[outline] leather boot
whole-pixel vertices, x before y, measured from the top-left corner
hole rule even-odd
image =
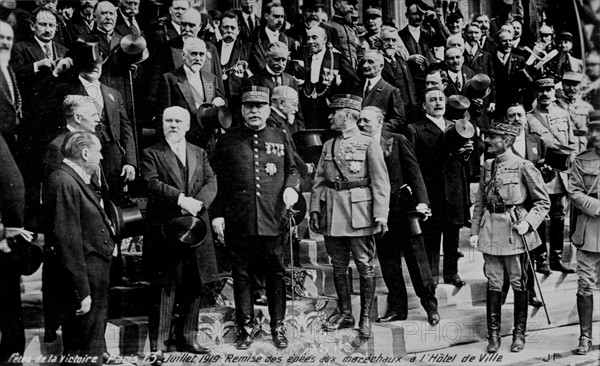
[[[593,294],[583,296],[578,294],[577,297],[577,306],[580,323],[580,333],[579,344],[575,351],[576,354],[581,355],[585,355],[591,350],[592,340],[592,328],[593,306]]]
[[[546,222],[542,221],[537,230],[541,240],[542,244],[537,248],[533,250],[535,259],[535,267],[536,272],[540,273],[546,276],[551,275],[551,270],[548,263],[547,258],[547,253]]]
[[[237,315],[237,320],[238,324],[239,334],[235,342],[236,349],[244,350],[249,348],[253,341],[254,325],[254,319],[251,313],[244,312],[239,312]]]
[[[338,329],[353,328],[355,324],[355,320],[352,314],[351,300],[348,282],[348,278],[346,274],[342,276],[334,276],[334,284],[338,298],[338,313],[334,312],[323,325],[323,329],[327,331],[333,331]]]
[[[564,220],[559,220],[555,219],[551,220],[550,229],[550,269],[554,271],[559,271],[566,274],[575,273],[575,271],[567,266],[562,262],[562,255],[564,240]]]
[[[283,320],[276,325],[276,326],[271,329],[272,338],[274,345],[278,348],[287,348],[288,344],[288,340],[286,336],[286,331],[285,326]]]
[[[487,313],[488,341],[489,343],[487,349],[487,353],[497,353],[501,344],[500,332],[501,324],[501,292],[497,291],[490,291],[488,288],[487,295],[487,299],[486,303]]]
[[[514,291],[514,323],[513,338],[511,346],[511,352],[519,352],[523,350],[525,342],[525,335],[527,324],[528,298],[528,294],[527,290],[523,291]]]
[[[360,289],[361,311],[359,325],[359,336],[364,339],[369,339],[372,335],[371,324],[370,317],[372,305],[374,300],[376,279],[373,277],[363,278],[362,276],[360,279]]]

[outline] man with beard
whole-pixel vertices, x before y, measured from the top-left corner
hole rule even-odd
[[[589,149],[581,153],[576,157],[572,167],[572,172],[569,179],[569,195],[573,204],[579,211],[576,228],[572,237],[573,243],[577,248],[577,273],[578,277],[577,307],[580,324],[580,332],[579,345],[575,350],[575,354],[584,355],[591,351],[592,343],[594,306],[593,301],[593,291],[600,277],[599,265],[600,261],[600,247],[598,239],[600,224],[600,208],[598,183],[600,175],[600,114],[597,110],[590,115],[590,121],[587,127],[588,131]]]
[[[359,38],[360,44],[363,50],[371,49],[380,50],[382,45],[381,38],[381,32],[383,23],[382,20],[382,9],[378,7],[373,7],[369,6],[365,11],[365,19],[366,33]]]
[[[363,97],[361,108],[369,106],[377,107],[384,113],[385,121],[383,128],[384,132],[401,133],[404,129],[406,120],[405,117],[404,104],[399,89],[394,87],[381,78],[381,73],[383,68],[384,60],[383,54],[378,50],[367,50],[363,58],[359,63],[365,82],[362,87]]]
[[[96,21],[95,29],[90,34],[98,36],[99,42],[99,46],[102,57],[106,59],[114,48],[119,46],[122,35],[114,32],[117,13],[117,8],[110,1],[100,1],[96,7],[95,13]]]
[[[140,0],[119,0],[119,8],[117,12],[117,17],[115,27],[115,32],[123,37],[129,34],[143,35],[143,32],[136,18],[139,13]]]
[[[501,292],[506,272],[514,293],[514,326],[511,352],[520,352],[524,348],[527,323],[528,301],[526,281],[528,263],[525,251],[534,249],[542,243],[536,229],[544,219],[549,207],[549,199],[540,173],[531,162],[515,155],[511,149],[516,137],[521,133],[522,125],[517,120],[513,123],[494,121],[487,133],[486,141],[487,152],[495,157],[486,161],[482,169],[481,178],[474,208],[470,241],[471,245],[483,253],[485,262],[484,273],[488,280],[487,295],[487,303],[488,353],[497,353],[500,347],[501,307]],[[532,201],[532,207],[529,211],[523,206],[526,200]]]
[[[257,0],[241,0],[240,3],[241,11],[236,10],[236,14],[237,14],[240,21],[240,39],[244,42],[248,42],[254,39],[255,34],[260,25],[260,19],[255,13],[255,9],[254,9],[257,4]]]
[[[5,91],[0,99],[0,132],[7,141],[10,146],[18,141],[16,128],[22,115],[21,104],[22,103],[15,74],[9,63],[11,56],[11,52],[13,45],[14,33],[12,27],[7,23],[0,20],[0,84]]]
[[[98,2],[98,0],[80,0],[78,6],[75,8],[74,13],[70,20],[68,27],[71,34],[74,41],[81,36],[91,33],[95,26],[95,20],[94,9]]]
[[[170,106],[179,106],[188,110],[193,121],[187,138],[191,143],[205,149],[211,155],[215,143],[214,126],[208,126],[205,121],[200,118],[201,109],[206,108],[206,104],[218,107],[226,105],[225,94],[217,81],[222,79],[203,70],[203,65],[207,60],[207,51],[206,44],[203,40],[196,38],[188,38],[184,43],[182,53],[184,61],[184,65],[175,70],[162,75],[152,101],[155,109],[156,120],[160,119],[161,111]]]
[[[337,36],[337,31],[327,24],[322,22],[321,19],[325,5],[324,0],[306,0],[301,7],[303,17],[301,21],[292,26],[286,33],[286,35],[297,41],[303,49],[307,47],[307,30],[317,26],[319,26],[325,29],[327,33],[327,38],[330,40],[334,40]],[[338,41],[332,41],[333,43]]]
[[[272,43],[277,41],[286,44],[291,53],[295,53],[299,47],[299,43],[284,34],[285,16],[284,8],[282,4],[278,2],[271,2],[265,7],[264,12],[266,21],[264,27],[257,28],[257,34],[251,41],[252,45],[249,63],[249,66],[253,73],[257,73],[265,67],[267,63],[266,59],[267,55],[266,48]]]
[[[360,116],[361,98],[353,95],[336,95],[330,104],[331,112],[329,116],[332,130],[340,133],[337,137],[328,141],[324,145],[315,175],[310,204],[310,226],[313,231],[324,234],[326,249],[333,265],[333,279],[338,299],[338,309],[330,315],[323,327],[325,331],[335,331],[346,328],[353,328],[355,323],[353,315],[348,280],[348,269],[350,258],[354,258],[360,277],[360,304],[359,337],[364,340],[372,336],[370,318],[375,292],[375,277],[373,263],[375,251],[374,235],[384,236],[388,229],[387,225],[390,199],[390,183],[380,144],[370,136],[361,132],[356,124]]]
[[[418,4],[412,4],[407,8],[406,15],[408,19],[408,25],[400,31],[399,35],[408,50],[410,55],[408,61],[410,69],[415,85],[417,96],[422,103],[426,88],[424,84],[427,67],[436,59],[434,53],[434,47],[444,46],[445,39],[440,30],[433,34],[422,27],[425,13]],[[439,22],[434,23],[439,25]]]
[[[360,50],[359,49],[360,45],[356,31],[352,23],[351,17],[357,5],[357,0],[334,0],[333,5],[335,14],[332,16],[331,21],[326,24],[334,29],[338,36],[328,40],[334,48],[341,52],[342,56],[348,60],[353,70],[357,68]]]
[[[593,106],[587,102],[582,100],[579,90],[579,86],[583,78],[583,74],[570,71],[563,73],[562,82],[563,91],[561,96],[556,102],[559,106],[568,111],[571,118],[573,132],[576,142],[576,146],[575,153],[579,153],[587,150],[587,131],[586,127],[588,123],[588,116],[590,112],[594,110]]]
[[[527,114],[529,132],[539,134],[543,140],[547,148],[555,148],[563,154],[571,154],[576,148],[576,142],[570,117],[567,111],[559,107],[553,102],[555,98],[555,87],[553,78],[542,78],[535,81],[535,95],[537,102],[536,107]],[[564,241],[564,222],[567,200],[566,191],[568,180],[566,171],[558,171],[554,179],[546,184],[546,188],[549,194],[551,204],[549,213],[550,221],[549,237],[550,241],[550,269],[568,274],[576,272],[561,261]],[[545,233],[545,223],[541,223],[539,233]],[[542,241],[545,245],[545,235],[542,235]]]
[[[270,113],[268,89],[263,87],[250,87],[242,94],[242,107],[243,125],[232,128],[219,140],[211,163],[218,177],[219,191],[211,209],[213,229],[221,242],[225,242],[232,252],[233,261],[232,270],[237,324],[239,333],[234,346],[243,351],[251,346],[255,332],[254,312],[251,285],[251,274],[264,275],[265,279],[272,340],[277,348],[286,348],[289,342],[285,334],[285,289],[283,256],[285,232],[286,211],[297,202],[300,182],[297,168],[294,160],[292,143],[289,137],[279,128],[267,126],[266,122]]]
[[[202,287],[219,279],[211,231],[209,230],[203,244],[193,247],[175,247],[183,243],[173,243],[166,238],[163,230],[165,222],[183,214],[202,218],[205,224],[209,222],[208,210],[216,196],[217,188],[217,179],[209,163],[207,153],[202,149],[186,141],[185,135],[190,129],[190,115],[187,110],[178,106],[165,108],[162,117],[163,141],[143,151],[141,161],[143,178],[146,183],[150,198],[146,209],[143,260],[148,273],[151,286],[152,304],[149,319],[150,350],[154,357],[154,365],[160,365],[164,360],[163,352],[171,334],[173,314],[176,302],[179,306],[179,313],[182,319],[175,327],[177,351],[195,354],[208,354],[211,350],[197,343],[198,315],[200,307]]]
[[[413,79],[408,64],[403,57],[408,58],[408,51],[399,36],[397,27],[383,26],[381,32],[382,49],[384,56],[384,65],[381,73],[381,77],[390,84],[399,89],[404,105],[406,120],[415,120],[417,111],[417,98]]]
[[[444,253],[443,274],[444,283],[451,284],[456,287],[461,287],[466,284],[458,274],[458,254],[459,232],[461,226],[466,224],[469,219],[469,190],[466,175],[466,161],[463,154],[469,154],[473,151],[472,141],[468,141],[455,152],[446,142],[444,136],[446,130],[454,124],[444,118],[446,107],[446,97],[441,89],[434,87],[427,91],[424,105],[425,117],[421,120],[409,125],[409,130],[407,134],[415,151],[427,190],[433,217],[423,224],[426,248],[434,282],[437,286],[439,278],[440,245],[443,237],[443,249]]]
[[[435,326],[440,320],[437,310],[437,300],[435,296],[435,289],[425,249],[422,235],[418,235],[407,230],[407,215],[417,210],[425,221],[431,214],[428,204],[428,196],[414,151],[407,139],[402,135],[383,131],[383,112],[375,107],[364,107],[359,122],[360,129],[369,134],[381,145],[391,184],[389,226],[390,231],[384,237],[377,240],[377,251],[388,293],[386,314],[376,322],[384,323],[400,320],[406,320],[408,315],[408,297],[401,266],[401,257],[404,256],[415,291],[428,315],[428,322]]]

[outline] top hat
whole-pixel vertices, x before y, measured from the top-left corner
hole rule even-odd
[[[207,103],[202,105],[198,110],[198,117],[200,121],[204,128],[215,129],[224,128],[222,129],[227,129],[231,127],[232,121],[232,115],[230,110],[228,107],[224,106],[217,107],[209,103]]]
[[[119,205],[116,205],[113,201],[109,200],[105,205],[105,210],[110,220],[114,227],[116,238],[124,238],[142,235],[144,230],[143,216],[140,209],[135,202],[131,201],[127,202],[123,202]]]
[[[200,217],[189,215],[177,215],[164,221],[161,228],[163,236],[168,240],[184,247],[193,248],[197,247],[204,243],[208,232],[206,222]]]
[[[478,74],[466,82],[465,87],[465,92],[466,96],[470,99],[482,99],[486,97],[491,91],[491,79],[485,74]]]
[[[92,65],[104,62],[101,55],[99,47],[99,41],[98,36],[88,35],[78,37],[68,52],[66,57],[71,57],[73,60],[73,64],[76,69],[84,69]]]
[[[320,158],[323,146],[323,138],[326,133],[325,129],[309,129],[295,132],[292,137],[299,155],[305,162],[317,165]]]
[[[451,95],[447,100],[446,108],[445,117],[450,120],[457,120],[466,118],[467,111],[471,104],[468,98],[462,95]]]
[[[516,136],[520,135],[523,127],[521,123],[517,121],[513,123],[506,120],[493,120],[490,124],[489,128],[486,132],[489,134],[505,135]]]
[[[149,57],[146,40],[142,36],[134,34],[128,34],[121,39],[120,43],[120,47],[115,48],[111,57],[116,65],[126,66],[138,64],[144,61]]]
[[[242,96],[242,103],[264,103],[269,104],[269,96],[270,92],[269,88],[260,86],[251,86],[244,89]]]
[[[462,119],[457,121],[447,129],[444,133],[444,140],[446,145],[450,151],[456,151],[463,147],[467,141],[473,138],[475,134],[475,128],[473,124],[466,119]]]
[[[567,31],[559,33],[557,37],[557,41],[564,40],[568,40],[572,42],[573,40],[573,36],[571,32],[565,32]]]
[[[598,125],[600,124],[600,110],[592,110],[594,111],[590,111],[588,115],[588,122],[587,126]]]
[[[555,147],[547,147],[545,156],[544,163],[554,169],[563,172],[568,170],[569,161],[570,157],[570,152],[574,149],[564,146],[559,146]]]
[[[333,96],[329,105],[329,108],[334,109],[346,108],[353,109],[360,112],[362,104],[362,98],[358,96],[349,94],[338,94]]]

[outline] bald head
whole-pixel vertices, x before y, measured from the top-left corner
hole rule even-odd
[[[319,26],[307,30],[307,43],[309,47],[310,52],[314,54],[321,52],[325,47],[327,40],[325,29]]]

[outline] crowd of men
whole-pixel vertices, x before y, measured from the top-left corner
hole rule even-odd
[[[0,2],[0,152],[2,161],[0,235],[0,363],[25,350],[19,281],[21,272],[10,265],[18,248],[44,234],[43,287],[46,343],[54,341],[61,326],[65,355],[90,355],[89,363],[101,363],[108,358],[105,341],[110,274],[121,252],[114,226],[105,211],[109,201],[118,202],[129,189],[147,198],[143,252],[144,275],[151,285],[150,343],[154,364],[161,365],[168,350],[203,354],[211,351],[196,342],[202,287],[217,280],[225,265],[232,269],[239,349],[249,349],[257,334],[253,305],[268,305],[273,344],[287,348],[284,247],[289,240],[289,215],[305,187],[312,187],[308,212],[310,229],[324,236],[339,306],[322,327],[327,331],[354,327],[347,269],[353,257],[360,275],[360,338],[372,337],[370,314],[375,294],[374,262],[377,252],[389,294],[382,323],[407,319],[408,298],[400,260],[404,255],[416,293],[433,327],[440,322],[435,293],[439,280],[459,288],[465,285],[458,272],[460,228],[471,227],[470,243],[484,253],[487,290],[488,353],[500,349],[501,307],[510,286],[514,292],[515,320],[511,352],[524,349],[528,306],[543,307],[534,290],[534,274],[574,273],[564,249],[565,220],[570,219],[573,244],[577,246],[578,308],[582,332],[576,352],[584,355],[592,349],[592,289],[598,281],[599,262],[600,58],[596,49],[585,53],[585,61],[573,55],[574,34],[543,24],[538,28],[539,42],[524,44],[524,16],[510,13],[520,1],[504,1],[509,15],[504,23],[480,13],[466,20],[456,6],[449,13],[427,1],[407,1],[407,25],[400,29],[376,6],[365,7],[362,25],[357,24],[357,0],[334,0],[330,19],[323,0],[304,0],[296,24],[277,0],[257,9],[255,0],[241,0],[241,8],[222,12],[194,6],[189,0],[170,0],[167,16],[149,22],[139,16],[140,0],[80,0],[73,13],[57,11],[58,0],[35,0],[37,7],[30,15],[7,0]],[[184,248],[166,237],[164,226],[186,216],[203,220],[209,228],[203,244]],[[301,155],[296,135],[310,129],[325,140],[318,164]],[[217,242],[226,246],[230,263],[220,263]],[[476,202],[470,202],[470,183],[480,182]]]

